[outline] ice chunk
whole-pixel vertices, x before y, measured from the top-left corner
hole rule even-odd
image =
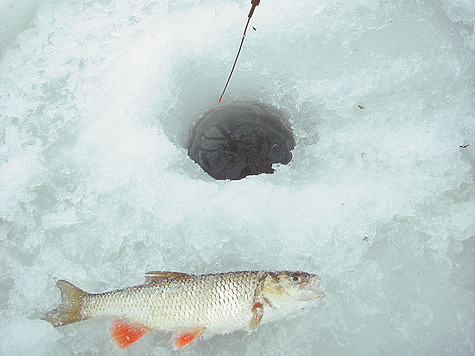
[[[9,355],[13,354],[20,355],[48,355],[56,349],[55,343],[59,340],[61,333],[45,321],[39,320],[34,320],[23,317],[15,317],[6,321],[5,319],[0,327],[2,338],[0,345],[0,353],[3,355]]]

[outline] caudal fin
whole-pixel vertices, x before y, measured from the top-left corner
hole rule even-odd
[[[62,301],[59,307],[48,312],[42,319],[48,321],[55,327],[72,323],[86,319],[81,313],[82,299],[89,294],[65,280],[58,280],[56,284],[59,288],[61,292],[61,297]]]

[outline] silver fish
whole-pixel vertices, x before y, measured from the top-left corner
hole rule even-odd
[[[55,327],[97,317],[115,317],[111,330],[111,336],[119,347],[127,347],[151,330],[169,331],[173,333],[172,342],[175,348],[181,348],[197,337],[205,333],[209,335],[229,333],[238,330],[255,330],[260,324],[283,318],[303,308],[324,297],[324,293],[319,288],[319,277],[310,273],[285,271],[277,272],[255,271],[246,271],[196,275],[177,272],[154,271],[146,273],[146,282],[141,285],[98,294],[88,293],[61,279],[56,283],[61,292],[62,303],[59,307],[47,313],[44,318]]]

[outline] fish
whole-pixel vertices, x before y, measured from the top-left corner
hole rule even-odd
[[[56,308],[46,313],[42,319],[57,327],[97,317],[108,317],[114,319],[110,331],[111,337],[120,348],[125,348],[138,340],[149,331],[156,330],[172,333],[171,343],[174,349],[180,349],[198,337],[210,336],[243,330],[252,331],[262,324],[290,316],[324,298],[325,294],[319,287],[320,278],[314,274],[297,271],[242,271],[207,274],[192,274],[168,271],[152,271],[146,273],[146,280],[143,284],[101,293],[89,293],[64,280],[57,280],[57,285],[61,293],[61,304]]]

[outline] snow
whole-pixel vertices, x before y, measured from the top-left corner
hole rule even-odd
[[[475,123],[475,5],[469,0],[350,1],[262,1],[254,14],[242,53],[222,103],[255,99],[288,112],[297,142],[291,162],[271,175],[250,176],[240,181],[215,181],[190,160],[184,147],[191,127],[203,113],[219,105],[218,100],[234,58],[250,6],[249,1],[101,1],[73,2],[4,1],[0,7],[0,281],[0,354],[170,354],[169,335],[151,333],[122,352],[109,340],[107,320],[90,320],[56,329],[39,317],[60,302],[55,279],[64,278],[91,293],[142,283],[148,270],[171,270],[196,273],[249,269],[306,271],[320,274],[326,295],[318,307],[285,322],[266,324],[253,333],[239,332],[192,343],[182,353],[239,355],[276,354],[369,355],[373,354],[464,355],[474,353],[474,286],[475,212],[473,179]]]

